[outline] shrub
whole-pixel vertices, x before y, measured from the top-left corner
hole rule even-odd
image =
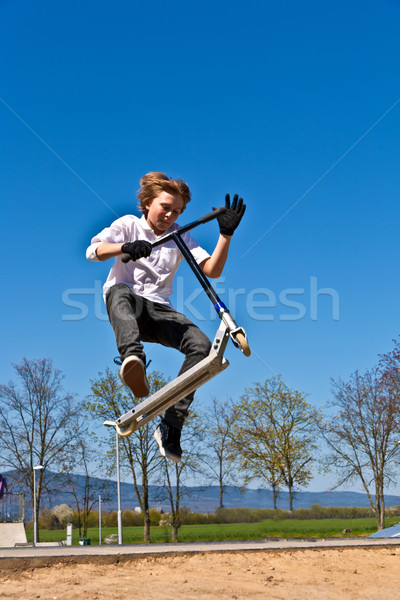
[[[118,525],[118,513],[117,511],[105,512],[106,511],[102,512],[102,521],[104,526],[107,527],[117,527]]]
[[[159,526],[162,527],[167,528],[171,526],[172,524],[172,515],[168,513],[164,513],[161,517],[159,521]]]
[[[307,519],[343,519],[366,518],[373,517],[375,512],[369,507],[324,507],[315,503],[311,509],[295,509],[292,514],[291,518],[302,520]]]
[[[158,509],[151,508],[149,511],[150,521],[151,525],[155,525],[158,526],[160,521],[161,516],[162,516],[160,511],[156,510]]]
[[[43,508],[40,513],[38,520],[39,527],[43,529],[54,530],[63,529],[59,520],[56,515],[53,515],[51,509],[47,508]]]
[[[231,508],[227,509],[225,508],[217,509],[216,514],[216,523],[248,523],[259,522],[265,519],[275,519],[288,518],[286,511],[275,510],[271,509],[257,509],[237,507],[238,508]]]
[[[61,528],[65,528],[68,522],[72,522],[74,515],[74,511],[66,504],[62,504],[60,505],[56,505],[51,511],[52,515],[56,517],[58,520]]]
[[[189,512],[185,511],[180,513],[181,524],[184,525],[207,524],[213,524],[217,522],[215,513],[203,513]]]
[[[99,522],[99,512],[97,511],[90,511],[87,517],[87,526],[91,528],[93,527],[97,527]]]
[[[391,516],[395,517],[396,516],[400,516],[400,506],[394,506],[386,509],[386,516]]]
[[[124,526],[142,526],[144,522],[144,518],[142,513],[140,513],[128,509],[123,511],[122,516],[122,521]]]

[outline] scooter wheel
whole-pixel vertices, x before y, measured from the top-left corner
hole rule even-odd
[[[238,343],[240,348],[245,356],[249,357],[251,353],[250,348],[245,336],[242,333],[238,333],[235,338]]]
[[[136,424],[134,421],[126,427],[122,428],[120,428],[117,424],[116,429],[116,430],[119,436],[124,437],[128,437],[132,435],[136,428]]]

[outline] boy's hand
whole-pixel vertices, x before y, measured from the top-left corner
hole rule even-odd
[[[150,242],[143,240],[137,240],[133,242],[127,242],[123,244],[121,248],[122,252],[130,255],[132,261],[136,261],[137,259],[144,258],[148,257],[151,253],[152,249],[152,246]]]
[[[235,194],[231,206],[230,201],[230,195],[226,193],[225,202],[226,212],[221,215],[217,218],[220,229],[220,233],[228,236],[232,236],[235,230],[239,224],[242,218],[246,208],[246,204],[243,204],[243,199],[239,198],[237,194]]]

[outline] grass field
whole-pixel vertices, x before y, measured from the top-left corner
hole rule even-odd
[[[222,524],[204,525],[183,525],[179,530],[179,542],[238,540],[249,540],[269,538],[299,538],[304,539],[313,538],[366,537],[376,531],[376,519],[332,519],[310,520],[284,520],[280,521],[266,520],[255,523]],[[143,543],[143,527],[123,527],[123,543]],[[164,542],[169,542],[171,538],[171,530],[154,525],[151,529],[151,541],[155,543]],[[61,541],[66,539],[66,531],[44,530],[40,529],[39,536],[41,542]],[[90,528],[87,535],[93,545],[99,543],[99,528]],[[108,528],[102,527],[102,541],[108,535],[117,533],[117,528]],[[399,517],[386,518],[386,528],[399,522]],[[79,530],[73,530],[73,544],[79,544]],[[27,541],[33,541],[33,531],[27,530]],[[352,529],[351,533],[343,534],[343,529]]]

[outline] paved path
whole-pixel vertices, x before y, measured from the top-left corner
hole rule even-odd
[[[4,559],[33,559],[66,558],[74,557],[88,560],[92,557],[142,557],[147,555],[179,553],[183,554],[211,552],[231,552],[281,550],[300,550],[309,549],[362,547],[367,548],[387,546],[400,546],[400,539],[396,538],[364,539],[366,538],[350,538],[345,539],[309,540],[269,540],[226,542],[203,542],[156,544],[136,544],[89,546],[51,546],[43,544],[35,547],[29,546],[10,548],[0,548],[0,569]]]

